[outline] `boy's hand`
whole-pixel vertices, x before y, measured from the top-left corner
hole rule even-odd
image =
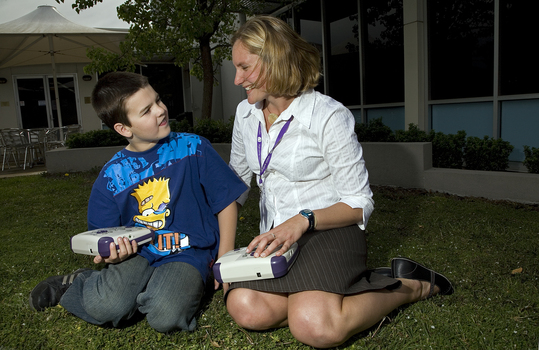
[[[94,263],[98,264],[102,262],[109,263],[118,263],[126,259],[131,255],[138,251],[138,245],[136,240],[129,241],[129,238],[123,237],[118,239],[118,244],[119,252],[117,251],[115,242],[111,242],[109,248],[111,253],[110,256],[105,258],[98,255],[94,259]]]

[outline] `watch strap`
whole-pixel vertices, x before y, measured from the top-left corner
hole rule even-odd
[[[307,219],[308,219],[309,223],[309,228],[308,226],[307,232],[311,231],[315,229],[315,217],[313,212],[309,209],[305,209],[303,210],[302,210],[298,213],[300,214]]]

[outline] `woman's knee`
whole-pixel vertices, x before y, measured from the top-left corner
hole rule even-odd
[[[333,327],[326,317],[313,317],[313,314],[297,312],[293,315],[289,315],[288,319],[290,332],[298,341],[311,346],[319,348],[325,348],[337,346],[345,341],[340,330]]]
[[[253,304],[250,302],[249,293],[245,293],[240,290],[233,290],[228,293],[226,303],[227,311],[234,320],[240,327],[250,329],[254,329],[256,323],[255,321]]]
[[[263,330],[274,327],[280,317],[275,314],[264,300],[260,298],[260,293],[249,289],[235,289],[229,292],[226,303],[227,309],[230,315],[238,325],[244,328],[252,330]]]

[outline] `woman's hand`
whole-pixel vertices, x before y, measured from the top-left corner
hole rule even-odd
[[[254,257],[266,257],[275,249],[282,244],[282,246],[276,254],[278,256],[284,254],[291,246],[295,242],[309,229],[309,221],[299,213],[273,229],[256,237],[251,242],[246,249],[248,254],[255,249]],[[346,204],[339,202],[329,207],[313,211],[315,218],[315,230],[326,230],[336,228],[344,227],[361,222],[363,218],[363,208],[352,208]]]
[[[277,256],[284,254],[292,245],[295,242],[306,232],[309,226],[308,220],[299,214],[289,219],[278,226],[267,232],[254,238],[248,246],[246,252],[249,253],[255,249],[254,257],[265,257],[272,253],[279,245],[283,245],[276,253]]]
[[[94,263],[98,264],[102,262],[109,263],[118,263],[126,259],[131,255],[138,251],[138,244],[136,240],[129,241],[128,237],[122,237],[118,239],[118,245],[119,253],[116,247],[116,243],[111,242],[109,248],[110,252],[110,256],[105,258],[99,255],[94,258]]]
[[[228,289],[230,284],[228,283],[222,283],[223,291],[223,295],[225,295]],[[218,290],[220,285],[222,284],[218,282],[218,281],[214,279],[214,289],[217,290]]]

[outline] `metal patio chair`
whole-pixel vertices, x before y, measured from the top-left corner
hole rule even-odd
[[[3,156],[3,161],[2,170],[4,170],[6,162],[6,155],[9,164],[9,157],[12,155],[16,166],[19,166],[21,154],[25,155],[22,164],[24,170],[27,166],[32,167],[34,163],[34,153],[37,145],[31,144],[24,130],[18,129],[2,129],[1,133],[5,149]]]

